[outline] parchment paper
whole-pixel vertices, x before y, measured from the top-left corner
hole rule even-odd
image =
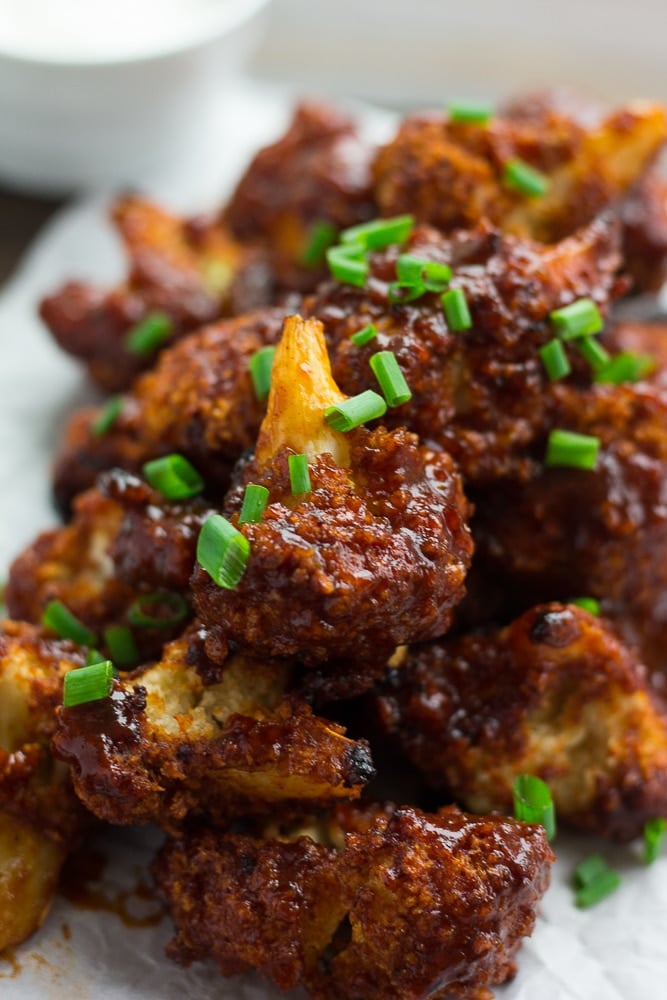
[[[47,291],[74,276],[106,282],[121,274],[121,258],[105,222],[105,201],[90,199],[63,212],[35,244],[16,278],[0,298],[0,451],[3,474],[0,495],[0,575],[4,576],[9,561],[39,531],[57,521],[50,504],[48,467],[66,413],[93,395],[76,365],[58,351],[35,317],[35,303]],[[667,996],[667,855],[648,868],[641,863],[639,845],[621,848],[589,839],[558,835],[555,845],[558,860],[536,932],[519,953],[519,974],[514,982],[496,991],[501,1000],[643,1000]],[[225,981],[209,966],[182,970],[168,963],[162,952],[171,932],[166,919],[158,927],[128,928],[112,913],[80,910],[59,898],[42,929],[16,953],[16,965],[0,962],[0,996],[9,1000],[277,1000],[279,994],[252,975]],[[230,187],[253,149],[281,132],[292,104],[290,96],[247,85],[221,106],[219,129],[203,152],[198,168],[186,175],[146,178],[145,190],[176,208],[195,211],[213,206]],[[154,831],[121,829],[107,832],[97,845],[108,859],[104,877],[110,895],[133,887],[149,863],[160,835]],[[620,891],[590,910],[580,911],[573,906],[570,882],[573,866],[597,849],[624,875]],[[379,138],[389,125],[387,117],[367,110],[363,116],[370,131]]]

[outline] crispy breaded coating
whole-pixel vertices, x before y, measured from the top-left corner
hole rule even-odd
[[[35,629],[25,624],[6,621],[0,639],[0,952],[24,940],[42,924],[53,899],[60,870],[69,852],[76,847],[90,820],[74,794],[66,767],[52,758],[49,747],[56,723],[55,709],[62,697],[62,678],[68,670],[82,665],[83,659],[71,643],[47,640]]]
[[[520,774],[535,774],[549,784],[559,821],[589,832],[624,840],[640,836],[646,820],[667,812],[667,713],[648,685],[646,670],[606,623],[578,607],[553,603],[534,607],[501,631],[463,637],[413,648],[404,664],[388,681],[378,703],[385,730],[393,735],[434,787],[444,788],[468,809],[481,813],[512,810],[512,782]]]
[[[450,456],[421,447],[415,437],[402,430],[356,428],[346,434],[333,430],[324,420],[324,410],[345,400],[332,378],[320,323],[290,317],[275,356],[268,407],[253,460],[244,465],[238,487],[229,496],[224,510],[250,543],[250,556],[243,578],[231,589],[219,586],[200,565],[191,580],[199,618],[207,625],[220,625],[232,641],[260,656],[296,657],[306,665],[347,658],[376,663],[402,643],[443,634],[451,623],[453,609],[463,595],[463,582],[472,552],[466,521],[469,509]],[[246,483],[264,485],[269,491],[268,504],[259,523],[238,523]],[[311,490],[294,496],[288,463],[290,454],[307,454]]]
[[[243,654],[231,655],[221,669],[211,667],[204,650],[205,630],[192,629],[184,637],[166,646],[162,661],[115,684],[111,696],[103,701],[59,710],[58,730],[53,742],[55,753],[71,766],[75,790],[89,809],[102,819],[119,824],[155,822],[172,831],[189,815],[225,820],[241,815],[271,812],[278,805],[309,810],[338,798],[355,798],[374,773],[367,742],[347,739],[341,726],[316,716],[302,699],[286,694],[291,675],[290,665],[254,661]]]
[[[123,284],[111,290],[103,290],[78,282],[70,282],[42,300],[40,315],[62,348],[85,363],[93,380],[110,392],[127,388],[139,372],[154,362],[156,350],[138,355],[127,349],[126,336],[131,328],[153,312],[165,313],[171,324],[169,342],[227,312],[245,311],[267,303],[268,297],[263,288],[265,265],[255,260],[252,252],[242,248],[217,220],[181,219],[143,198],[130,195],[117,199],[112,208],[112,218],[128,257],[128,275]],[[247,272],[254,269],[257,273],[254,291],[251,276]]]
[[[500,478],[490,486],[469,490],[476,512],[471,524],[476,546],[476,562],[468,579],[470,620],[487,621],[520,612],[538,601],[565,600],[573,596],[591,595],[600,601],[604,614],[617,624],[628,641],[639,646],[643,661],[653,669],[665,672],[665,630],[667,622],[664,595],[667,590],[667,508],[664,495],[667,467],[667,397],[661,389],[642,382],[636,385],[597,385],[585,391],[562,385],[553,388],[551,426],[599,438],[600,447],[595,470],[544,466],[546,439],[536,446],[534,455],[542,458],[527,482],[514,477]]]
[[[548,886],[551,851],[541,828],[498,817],[472,818],[451,807],[432,816],[413,809],[385,810],[381,807],[355,822],[354,810],[339,810],[329,821],[328,837],[343,847],[338,851],[295,833],[292,838],[273,839],[205,830],[165,844],[153,868],[156,880],[176,925],[177,935],[167,953],[183,964],[211,958],[226,976],[254,967],[283,990],[304,984],[313,1000],[385,1000],[388,996],[414,1000],[425,996],[491,1000],[489,986],[503,982],[515,972],[513,957],[523,937],[531,933],[539,900]]]
[[[508,232],[550,243],[563,239],[620,199],[644,174],[667,139],[667,115],[660,105],[637,101],[615,111],[600,122],[587,127],[554,108],[540,119],[496,116],[486,125],[455,122],[445,114],[417,115],[403,120],[394,139],[380,150],[373,166],[376,199],[382,215],[391,216],[407,212],[445,232],[474,226],[484,219]],[[542,172],[549,186],[545,193],[536,197],[515,190],[503,179],[507,162],[517,159]]]

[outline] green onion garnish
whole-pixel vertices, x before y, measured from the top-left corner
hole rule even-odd
[[[525,822],[542,824],[545,828],[548,839],[552,840],[556,832],[556,826],[555,809],[550,790],[547,784],[537,777],[529,774],[518,775],[513,784],[514,814],[516,818]]]
[[[158,349],[171,335],[173,331],[173,321],[169,315],[159,310],[148,314],[138,323],[129,330],[125,337],[125,345],[129,352],[139,357],[146,357]]]
[[[639,381],[654,370],[656,365],[655,359],[651,355],[643,354],[636,354],[626,351],[622,351],[609,360],[604,366],[597,370],[594,376],[594,381],[598,383],[621,384],[626,382],[633,383]]]
[[[113,396],[108,399],[91,425],[91,432],[93,436],[98,438],[104,436],[114,425],[117,421],[123,409],[123,398],[120,396]]]
[[[60,638],[69,639],[80,645],[94,646],[96,642],[96,634],[72,614],[60,600],[54,600],[47,605],[42,615],[42,624],[56,633]]]
[[[563,378],[570,374],[571,370],[571,366],[561,341],[557,339],[553,339],[539,349],[539,353],[548,376],[550,380],[554,381]]]
[[[128,621],[134,626],[166,628],[171,627],[184,621],[188,614],[188,605],[184,598],[179,594],[167,591],[157,591],[139,597],[130,607],[127,614]]]
[[[560,429],[550,431],[545,458],[545,465],[555,467],[570,467],[585,470],[591,470],[595,468],[600,445],[600,441],[597,437],[585,435]]]
[[[505,186],[527,196],[540,196],[545,194],[549,187],[549,181],[546,176],[517,157],[506,162],[503,174],[503,182]]]
[[[427,289],[423,283],[419,282],[415,283],[406,281],[397,281],[389,284],[388,289],[388,299],[391,304],[404,304],[420,298],[425,294]]]
[[[449,104],[447,111],[450,121],[456,123],[486,124],[493,116],[493,109],[489,104],[462,101]]]
[[[589,298],[581,298],[563,307],[550,312],[549,317],[559,336],[565,340],[574,339],[580,337],[593,335],[601,331],[603,327],[603,319],[594,301]]]
[[[344,401],[337,405],[326,408],[324,412],[324,419],[333,429],[342,432],[347,432],[373,419],[380,417],[386,412],[387,406],[382,396],[372,390],[366,390],[361,393]]]
[[[600,616],[600,604],[595,598],[588,596],[582,596],[584,597],[570,598],[567,603],[580,607],[592,615],[598,617]]]
[[[90,649],[87,655],[85,663],[87,666],[106,661],[106,657],[97,649]]]
[[[373,339],[377,338],[377,329],[374,324],[368,324],[368,325],[351,335],[350,340],[357,346],[363,346]]]
[[[269,495],[269,491],[266,487],[255,484],[247,484],[245,491],[243,501],[239,517],[239,524],[260,522],[265,509],[268,503]]]
[[[594,336],[584,336],[576,339],[575,343],[576,347],[592,368],[595,373],[603,368],[610,362],[610,355]]]
[[[336,242],[338,232],[337,227],[328,220],[319,220],[314,223],[309,232],[307,244],[303,251],[301,261],[307,267],[317,267],[325,261],[325,251]]]
[[[576,868],[574,874],[574,882],[576,891],[575,902],[578,907],[585,908],[593,905],[609,895],[619,887],[621,880],[617,872],[609,869],[605,861],[600,855],[594,854],[579,864]]]
[[[133,667],[139,665],[141,658],[134,637],[130,629],[125,626],[111,626],[104,631],[104,639],[111,656],[112,661],[120,667]]]
[[[412,254],[403,254],[398,257],[396,264],[396,274],[401,284],[423,285],[426,291],[442,292],[451,279],[452,274],[451,269],[448,265],[437,262],[422,259]]]
[[[273,346],[266,346],[259,349],[251,358],[249,362],[249,369],[255,392],[257,399],[261,401],[267,397],[269,393],[271,381],[271,372],[276,348]]]
[[[388,407],[398,406],[408,401],[412,395],[395,355],[392,351],[382,351],[373,354],[369,360],[370,366],[377,379]]]
[[[143,473],[148,483],[170,500],[183,499],[193,497],[201,493],[204,487],[204,481],[197,471],[186,458],[178,454],[171,454],[148,462],[143,465]]]
[[[237,586],[245,571],[250,555],[250,542],[232,524],[220,515],[214,514],[205,522],[199,536],[197,548],[197,561],[219,587],[232,590]]]
[[[341,283],[361,287],[365,285],[369,267],[363,247],[356,245],[348,246],[337,246],[329,248],[326,252],[326,257],[329,268],[333,277]]]
[[[311,484],[308,465],[308,457],[304,454],[294,454],[288,456],[288,463],[292,493],[295,496],[311,492]]]
[[[384,248],[392,244],[401,243],[408,239],[414,226],[414,217],[410,215],[403,215],[387,219],[378,219],[349,228],[341,232],[340,239],[343,244],[354,244],[361,247],[365,250],[372,250]]]
[[[451,330],[456,331],[462,331],[468,329],[472,326],[472,321],[468,305],[464,291],[461,289],[452,289],[441,295],[441,300],[447,323]]]
[[[64,679],[63,700],[64,707],[70,707],[104,699],[111,693],[113,681],[113,665],[110,661],[106,660],[72,670],[66,674]]]
[[[651,864],[657,859],[662,849],[663,842],[667,828],[667,819],[660,817],[656,817],[648,820],[644,825],[643,833],[644,843],[644,860],[646,864]]]

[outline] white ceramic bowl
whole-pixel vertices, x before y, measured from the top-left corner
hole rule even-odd
[[[182,157],[202,139],[214,105],[224,97],[224,80],[239,69],[260,35],[263,12],[270,0],[190,0],[170,8],[180,16],[169,23],[169,0],[163,0],[162,17],[142,38],[131,26],[115,23],[116,33],[107,37],[87,34],[87,23],[72,24],[72,44],[54,48],[48,36],[35,32],[34,40],[16,38],[0,19],[0,181],[22,189],[48,193],[65,193],[79,189],[103,189],[141,184],[159,165]],[[47,12],[49,0],[31,0]],[[134,0],[134,7],[141,8],[142,0]],[[88,0],[90,6],[101,0]]]

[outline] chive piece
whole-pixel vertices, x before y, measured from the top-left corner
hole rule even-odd
[[[549,180],[545,175],[517,157],[506,162],[503,174],[503,182],[506,187],[528,196],[542,196],[549,190]]]
[[[91,425],[91,432],[94,437],[99,438],[107,434],[117,421],[123,409],[123,398],[120,396],[112,396],[106,402]]]
[[[600,445],[600,441],[597,437],[580,434],[560,429],[550,431],[545,458],[545,465],[553,467],[570,467],[585,470],[595,469]]]
[[[326,257],[329,268],[333,277],[340,283],[361,287],[365,285],[368,272],[368,265],[363,248],[355,245],[350,247],[344,246],[337,246],[329,248],[326,252]]]
[[[372,390],[366,390],[361,393],[344,401],[337,405],[326,408],[324,412],[324,419],[333,429],[342,432],[347,432],[361,425],[370,420],[380,417],[386,412],[387,406],[385,400],[377,393]]]
[[[593,335],[601,331],[603,327],[603,319],[594,301],[589,298],[581,298],[563,307],[550,312],[549,317],[559,336],[565,340],[574,339],[585,336]]]
[[[561,341],[557,339],[553,339],[538,350],[545,369],[550,380],[555,381],[565,377],[571,373],[571,366]]]
[[[54,600],[47,605],[42,615],[42,624],[56,633],[60,638],[69,639],[80,645],[89,646],[94,646],[96,642],[96,634],[70,612],[68,608],[59,600]]]
[[[362,346],[366,344],[377,337],[377,329],[374,324],[370,324],[350,336],[350,341],[357,346]]]
[[[579,351],[595,372],[602,370],[609,363],[611,356],[595,337],[587,335],[576,339],[575,344]]]
[[[419,284],[422,280],[423,271],[426,261],[416,255],[407,253],[398,255],[396,263],[396,275],[399,281],[411,285]]]
[[[208,518],[204,524],[200,533],[197,546],[197,561],[218,586],[227,589],[235,589],[245,572],[250,555],[250,544],[247,538],[222,516],[215,514]]]
[[[449,120],[454,123],[487,124],[493,116],[493,109],[489,104],[482,103],[462,101],[450,103],[447,109]]]
[[[369,360],[370,366],[377,379],[388,407],[398,406],[408,401],[412,395],[395,355],[392,351],[383,351],[373,354]]]
[[[366,250],[380,249],[396,243],[403,243],[411,234],[414,224],[414,217],[410,215],[402,215],[386,219],[378,219],[349,228],[341,232],[340,239],[343,244],[354,244]]]
[[[326,256],[326,250],[335,243],[338,235],[337,227],[331,222],[327,220],[318,220],[312,226],[309,233],[307,244],[302,253],[301,262],[307,267],[314,268],[324,263]]]
[[[271,372],[276,348],[273,346],[266,346],[259,349],[251,358],[249,362],[249,369],[256,396],[259,401],[263,400],[268,396],[271,382]]]
[[[97,649],[90,649],[87,655],[85,663],[87,667],[94,664],[106,661],[106,657]]]
[[[598,617],[600,616],[600,604],[595,598],[588,596],[582,596],[584,597],[570,598],[567,603],[580,607],[592,615]]]
[[[427,289],[423,283],[417,283],[396,281],[391,283],[388,287],[388,297],[390,304],[402,304],[410,302],[424,295]]]
[[[525,822],[542,824],[545,828],[548,839],[552,841],[556,832],[556,826],[555,809],[550,790],[547,784],[537,777],[529,774],[518,775],[513,784],[514,814],[516,818]]]
[[[292,493],[295,496],[310,493],[312,488],[310,478],[308,464],[308,457],[304,454],[293,454],[288,456],[288,463]]]
[[[70,707],[104,699],[111,693],[113,682],[113,664],[107,660],[72,670],[65,675],[63,693],[63,706]]]
[[[189,461],[180,454],[171,454],[148,462],[143,465],[143,474],[149,484],[170,500],[183,499],[193,497],[201,493],[205,485],[203,479]]]
[[[112,661],[120,667],[133,667],[139,665],[141,658],[134,637],[130,629],[125,626],[111,626],[104,631],[104,639],[111,656]]]
[[[458,289],[450,289],[441,296],[441,300],[446,319],[450,329],[457,332],[469,329],[472,325],[472,321],[464,290]]]
[[[574,872],[574,882],[576,891],[575,902],[578,907],[584,908],[594,905],[617,889],[621,881],[619,874],[609,868],[604,859],[599,855],[595,854],[590,856],[578,865]]]
[[[646,864],[652,864],[658,857],[662,849],[663,842],[667,828],[667,819],[660,817],[655,817],[646,821],[643,831],[644,845],[644,860]]]
[[[654,370],[656,366],[655,358],[646,354],[636,354],[626,351],[622,351],[609,360],[606,364],[595,372],[594,380],[596,383],[619,384],[626,382],[633,383],[639,381]]]
[[[156,311],[148,314],[138,323],[129,330],[125,337],[125,345],[128,351],[138,357],[147,357],[156,351],[171,335],[173,331],[173,321],[169,315],[161,311]]]
[[[450,281],[452,276],[451,268],[447,265],[439,262],[426,260],[412,254],[403,254],[398,257],[396,264],[396,274],[400,284],[405,285],[423,286],[424,290],[434,292],[442,292]]]
[[[269,495],[269,491],[266,487],[255,484],[247,484],[245,491],[241,511],[239,517],[239,524],[260,522],[265,509],[268,503]]]
[[[133,625],[143,627],[169,628],[185,620],[188,614],[188,605],[184,598],[179,594],[167,591],[156,591],[139,597],[129,608],[127,615],[128,621]]]

